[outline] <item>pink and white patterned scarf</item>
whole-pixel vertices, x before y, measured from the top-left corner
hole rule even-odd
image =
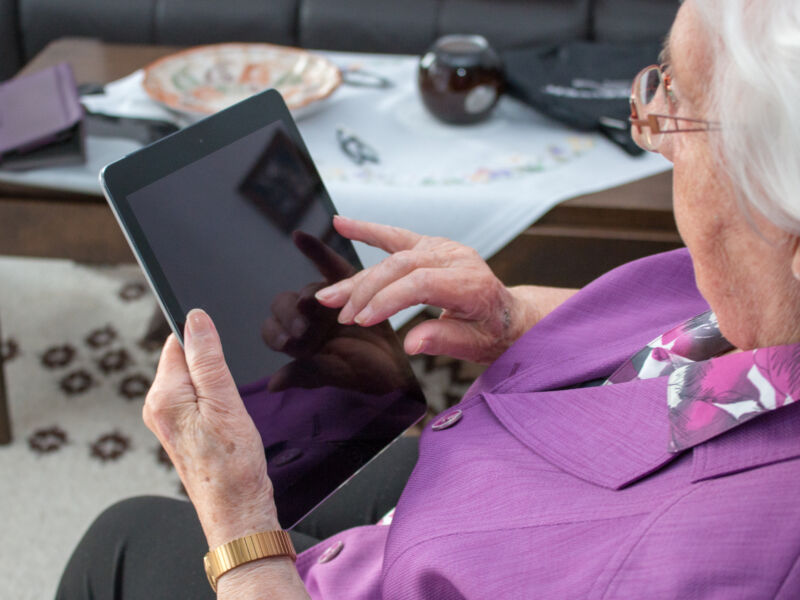
[[[735,348],[721,335],[716,317],[711,310],[695,317],[653,340],[612,374],[605,383],[612,384],[631,380],[668,376],[667,400],[671,434],[669,451],[679,452],[712,438],[761,414],[787,405],[800,398],[800,344],[777,346],[729,354],[724,354]]]

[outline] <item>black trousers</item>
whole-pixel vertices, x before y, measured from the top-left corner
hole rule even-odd
[[[193,506],[186,501],[157,497],[139,497],[123,501],[106,510],[91,526],[76,548],[66,567],[56,595],[57,600],[91,599],[102,600],[215,599],[203,570],[202,559],[208,548]],[[401,438],[291,531],[292,540],[299,553],[320,541],[350,527],[374,523],[395,505],[416,462],[418,454],[418,438]]]

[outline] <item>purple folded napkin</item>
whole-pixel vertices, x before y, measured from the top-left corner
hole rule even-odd
[[[72,70],[66,62],[30,75],[15,78],[0,85],[0,167],[16,169],[80,162],[84,161],[84,148],[82,123],[84,112],[80,103]]]

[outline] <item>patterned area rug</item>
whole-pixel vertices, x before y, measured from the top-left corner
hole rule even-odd
[[[98,513],[117,500],[136,495],[153,494],[182,497],[180,482],[156,439],[141,422],[141,406],[157,365],[158,345],[141,343],[157,306],[137,266],[87,267],[67,261],[0,257],[0,348],[14,439],[9,446],[0,446],[0,474],[3,484],[0,496],[0,527],[3,533],[0,548],[0,599],[52,599],[62,570],[76,542]],[[413,367],[421,379],[433,413],[458,400],[481,368],[441,358],[414,358]]]

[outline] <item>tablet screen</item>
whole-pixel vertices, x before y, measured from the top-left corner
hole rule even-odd
[[[216,142],[206,124],[202,153],[190,128],[106,168],[104,182],[108,196],[175,330],[181,332],[188,310],[200,306],[212,317],[221,337],[226,359],[241,395],[262,436],[282,526],[289,528],[425,413],[424,398],[400,344],[387,322],[371,328],[338,325],[335,311],[323,307],[313,298],[314,291],[361,269],[352,244],[332,229],[333,206],[287,112],[284,118],[253,126],[245,135]],[[183,161],[173,155],[181,152],[181,136],[194,144]],[[175,161],[168,171],[157,165],[159,159]]]

